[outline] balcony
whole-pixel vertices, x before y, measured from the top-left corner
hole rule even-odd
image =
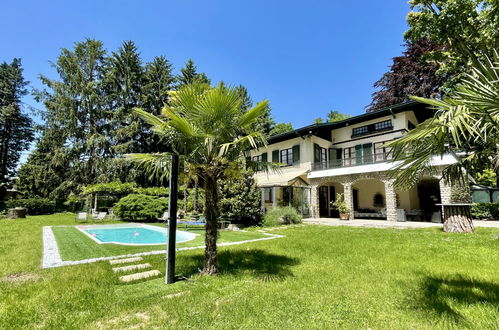
[[[380,153],[365,155],[361,157],[357,157],[341,159],[332,160],[315,163],[312,164],[312,171],[317,171],[329,169],[348,167],[355,166],[386,162],[392,160],[392,153],[387,153],[383,152],[385,153]]]

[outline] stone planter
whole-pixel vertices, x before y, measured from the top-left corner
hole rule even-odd
[[[17,208],[9,209],[8,212],[8,218],[12,219],[21,218],[26,218],[27,209],[26,208],[16,207]]]

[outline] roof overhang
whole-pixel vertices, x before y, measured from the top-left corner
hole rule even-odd
[[[303,171],[295,171],[297,172],[279,173],[268,175],[261,175],[256,177],[255,180],[258,187],[285,187],[289,186],[300,187],[305,187],[309,185],[307,177],[307,172]]]

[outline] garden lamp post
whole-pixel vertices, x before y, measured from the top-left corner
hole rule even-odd
[[[175,263],[176,241],[177,208],[178,175],[179,167],[179,157],[177,153],[172,153],[171,158],[171,167],[169,185],[169,193],[168,216],[168,236],[167,251],[166,274],[166,278],[165,282],[168,284],[174,283],[175,277]]]

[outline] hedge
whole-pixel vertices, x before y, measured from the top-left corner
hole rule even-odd
[[[499,202],[494,202],[496,203],[474,203],[472,207],[472,214],[473,218],[480,219],[499,219]]]
[[[51,214],[55,212],[55,206],[54,202],[46,198],[27,198],[23,199],[11,199],[6,202],[7,208],[23,207],[27,209],[27,213],[30,215],[36,215]]]

